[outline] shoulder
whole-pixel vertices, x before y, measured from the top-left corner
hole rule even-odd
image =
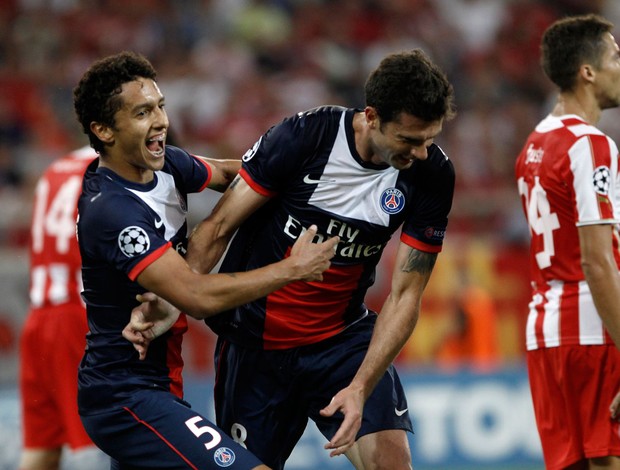
[[[455,169],[453,163],[441,148],[437,144],[432,144],[428,149],[428,157],[420,166],[423,172],[445,175],[445,177],[450,177],[453,179],[455,175]]]
[[[302,111],[283,120],[280,125],[288,127],[292,129],[296,128],[300,131],[306,131],[314,129],[338,124],[348,109],[340,106],[322,106]]]
[[[88,216],[99,220],[100,223],[118,218],[118,214],[134,211],[136,204],[140,204],[138,198],[133,197],[132,193],[126,189],[123,185],[116,182],[112,172],[108,171],[97,170],[97,161],[90,163],[84,175],[82,187],[82,193],[79,204],[80,212],[83,216]]]
[[[211,177],[212,173],[212,168],[205,160],[191,154],[185,150],[174,146],[167,146],[165,153],[165,164],[161,171],[172,176],[176,186],[186,192],[195,192],[204,189]]]
[[[75,174],[83,174],[90,163],[99,156],[97,154],[91,147],[83,147],[72,152],[54,161],[48,168],[47,173],[66,174],[66,175]]]
[[[579,140],[583,138],[598,137],[602,137],[610,139],[605,133],[595,126],[586,122],[576,115],[572,115],[558,116],[548,115],[536,126],[535,133],[543,135],[554,133],[557,135],[556,139],[561,140],[568,144]]]
[[[313,146],[336,133],[343,118],[349,110],[346,108],[338,106],[322,106],[297,113],[286,118],[277,125],[272,127],[264,136],[268,139],[276,139],[281,142],[294,142],[299,145],[305,142],[309,145]]]
[[[165,152],[165,159],[164,172],[167,166],[174,169],[186,167],[188,165],[194,164],[194,158],[186,151],[180,148],[174,146],[166,145]]]

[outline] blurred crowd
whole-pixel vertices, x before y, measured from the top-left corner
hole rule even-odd
[[[620,20],[618,1],[606,0],[103,0],[0,0],[0,216],[0,243],[21,245],[28,222],[28,203],[33,180],[52,158],[85,142],[72,114],[72,89],[89,63],[98,58],[125,49],[141,52],[156,65],[173,129],[182,144],[197,153],[238,159],[263,131],[286,115],[321,104],[363,105],[363,84],[367,74],[386,52],[421,47],[441,65],[455,86],[459,116],[447,125],[438,142],[454,161],[458,171],[458,195],[450,229],[495,232],[503,237],[519,237],[524,228],[512,220],[516,205],[512,179],[513,161],[527,132],[546,110],[550,87],[538,68],[538,44],[543,29],[556,18],[568,14],[598,11],[613,21]]]
[[[0,248],[24,248],[29,233],[33,183],[51,159],[86,143],[73,115],[72,90],[91,61],[123,49],[143,53],[156,67],[175,138],[184,147],[197,154],[238,159],[266,129],[289,114],[327,103],[363,107],[363,84],[368,73],[386,53],[421,47],[444,69],[455,88],[458,117],[446,124],[437,142],[453,160],[457,171],[457,189],[449,232],[500,238],[505,243],[521,244],[528,239],[513,178],[514,161],[527,134],[550,107],[552,88],[540,71],[538,50],[541,33],[552,21],[564,15],[596,12],[620,26],[620,3],[616,0],[0,0]],[[620,136],[615,126],[619,116],[610,114],[601,126],[618,141]]]

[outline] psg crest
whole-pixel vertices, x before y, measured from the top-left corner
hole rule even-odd
[[[234,463],[235,459],[235,454],[232,450],[227,447],[219,447],[215,452],[214,456],[214,460],[217,465],[221,467],[229,467]]]
[[[399,190],[395,188],[389,188],[384,191],[381,195],[380,205],[382,210],[388,214],[392,215],[400,212],[403,208],[405,204],[405,199],[403,193]]]

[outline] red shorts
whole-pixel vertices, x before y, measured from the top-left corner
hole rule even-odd
[[[23,428],[23,440],[25,448],[57,448],[66,444],[75,449],[93,444],[83,428],[77,409],[77,369],[85,349],[85,336],[88,330],[84,308],[66,305],[44,310],[31,311],[26,319],[20,342],[20,386]]]
[[[613,344],[599,346],[564,346],[528,351],[527,358],[529,378],[537,426],[541,440],[546,470],[558,470],[584,459],[614,455],[620,455],[620,447],[619,422],[610,418],[609,407],[615,395],[620,389],[620,352]]]

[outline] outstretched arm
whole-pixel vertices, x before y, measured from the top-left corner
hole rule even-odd
[[[217,274],[198,274],[208,273],[224,251],[232,234],[247,217],[268,199],[252,190],[241,178],[237,177],[215,207],[211,215],[200,224],[190,238],[189,250],[185,260],[171,249],[150,265],[136,279],[144,288],[169,302],[177,308],[198,319],[205,318],[264,296],[293,281],[320,281],[325,270],[329,268],[339,238],[335,237],[320,243],[314,243],[316,227],[312,226],[295,241],[289,256],[280,261],[248,272]],[[130,326],[134,331],[126,332],[126,336],[145,330],[144,321],[149,322],[149,318],[134,312]],[[165,331],[157,325],[158,332]]]
[[[312,243],[318,228],[313,225],[299,237],[292,248],[290,256],[278,262],[248,272],[202,275],[192,271],[182,258],[171,248],[160,258],[149,266],[138,277],[138,282],[149,291],[137,300],[144,302],[132,311],[130,322],[123,330],[123,336],[133,344],[142,359],[145,355],[150,341],[164,333],[174,324],[181,310],[197,319],[205,318],[265,296],[291,282],[299,280],[310,281],[322,281],[322,273],[329,268],[331,259],[334,255],[339,238],[335,237],[318,244]]]
[[[311,281],[321,281],[323,273],[329,266],[339,240],[338,236],[321,243],[313,243],[317,228],[313,226],[296,240],[289,256],[275,263],[246,272],[215,274],[199,274],[190,268],[182,257],[173,249],[167,250],[162,256],[147,267],[137,278],[140,285],[169,302],[177,308],[197,319],[205,318],[265,296],[291,282],[300,280]]]
[[[330,456],[344,454],[355,442],[355,437],[360,428],[364,404],[380,379],[412,334],[418,319],[422,295],[430,277],[437,255],[420,251],[402,243],[399,247],[391,283],[391,290],[378,316],[367,353],[351,384],[336,394],[329,405],[320,411],[323,416],[331,416],[337,411],[344,413],[344,419],[339,429],[325,448],[331,450]]]

